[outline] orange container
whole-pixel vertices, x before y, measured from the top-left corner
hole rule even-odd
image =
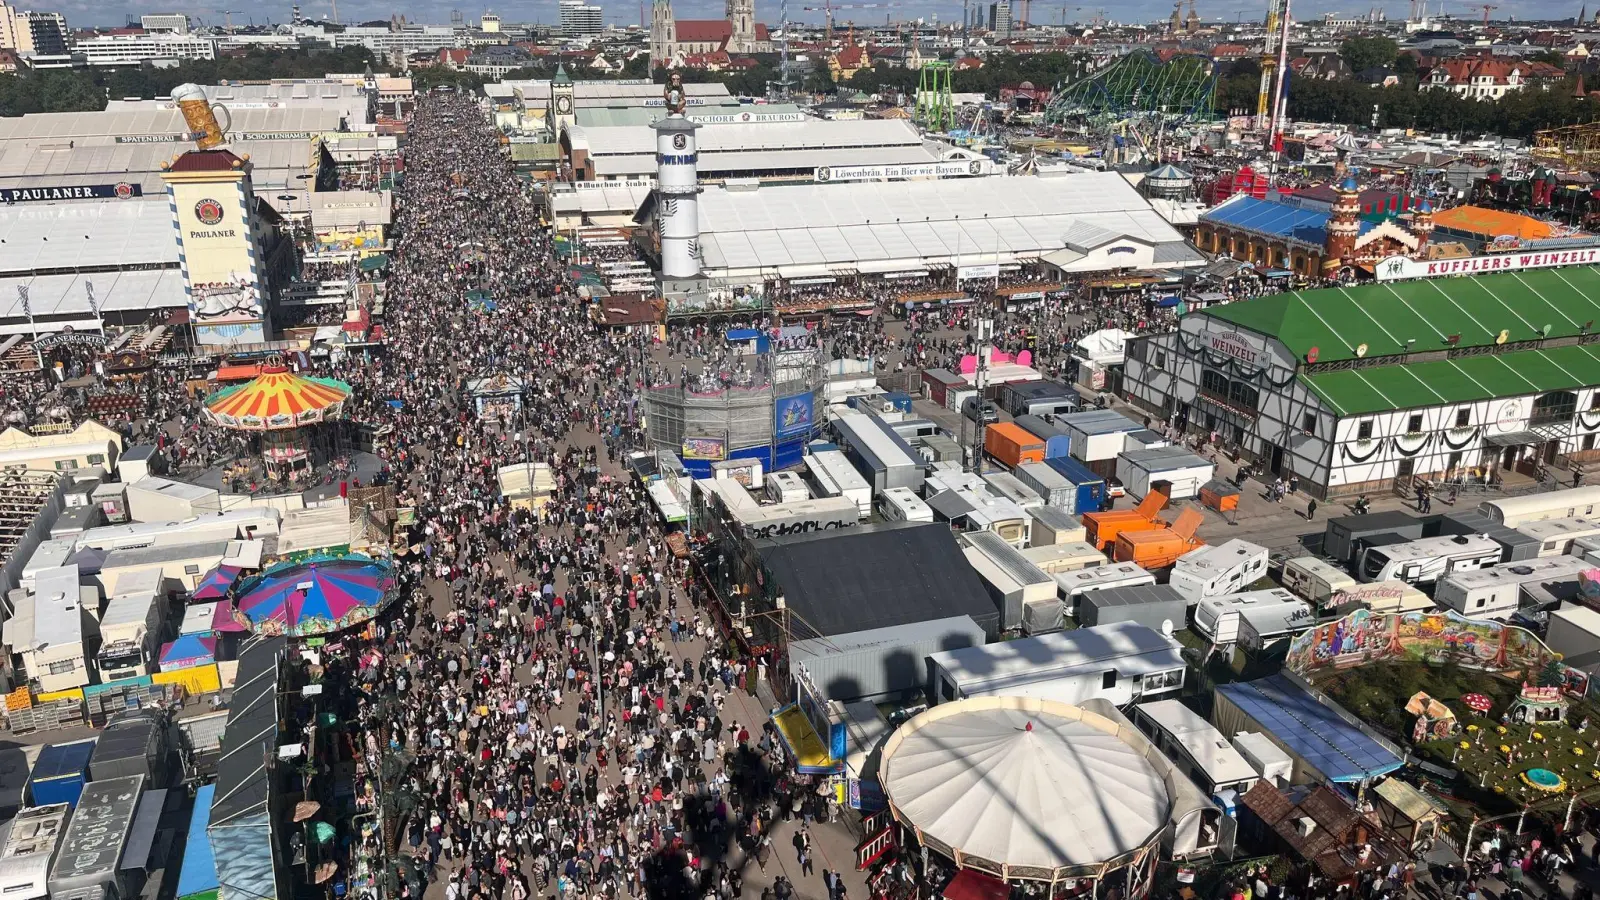
[[[1199,498],[1202,504],[1208,508],[1222,512],[1237,511],[1240,495],[1240,491],[1232,485],[1222,480],[1214,479],[1201,487]]]
[[[1147,570],[1155,570],[1173,565],[1179,557],[1202,546],[1203,542],[1193,539],[1186,540],[1169,527],[1119,533],[1115,543],[1114,560],[1118,562],[1132,562]]]
[[[1026,462],[1043,462],[1046,446],[1044,441],[1014,423],[1005,422],[988,425],[985,434],[985,451],[989,455],[1012,469]]]
[[[1156,528],[1133,531],[1125,530],[1117,536],[1113,556],[1116,562],[1132,562],[1149,571],[1173,565],[1181,556],[1205,544],[1195,536],[1195,531],[1203,520],[1203,515],[1192,506],[1184,510],[1170,528]]]
[[[1155,516],[1166,504],[1167,496],[1159,492],[1151,491],[1134,510],[1112,510],[1085,514],[1081,518],[1086,530],[1086,540],[1104,553],[1116,540],[1121,531],[1137,531],[1153,529],[1166,524]]]

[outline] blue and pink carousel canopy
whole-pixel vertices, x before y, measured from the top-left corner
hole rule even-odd
[[[233,566],[219,565],[205,574],[191,595],[191,601],[217,600],[225,597],[238,579],[242,570],[238,567]]]
[[[255,633],[307,637],[340,631],[369,621],[392,599],[395,585],[394,567],[388,562],[356,554],[340,557],[317,557],[305,561],[280,564],[239,584],[234,618]]]
[[[180,635],[177,640],[164,644],[161,651],[159,662],[162,671],[167,671],[215,662],[216,638],[195,634]]]

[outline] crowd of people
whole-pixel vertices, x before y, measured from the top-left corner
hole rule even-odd
[[[431,93],[419,105],[408,134],[405,188],[397,195],[396,252],[388,277],[388,354],[323,363],[327,373],[353,384],[352,417],[393,426],[386,464],[393,472],[398,502],[418,510],[397,603],[373,646],[348,652],[366,690],[355,713],[369,749],[406,760],[404,770],[378,789],[403,792],[416,802],[397,838],[400,849],[445,886],[448,899],[628,896],[739,897],[746,855],[765,868],[771,826],[782,817],[827,817],[827,804],[805,778],[783,772],[773,734],[754,716],[741,723],[734,698],[755,675],[716,642],[685,562],[670,553],[640,486],[608,474],[621,454],[641,441],[637,400],[649,373],[649,338],[595,330],[538,220],[531,191],[518,185],[491,129],[468,100]],[[472,414],[467,381],[503,370],[522,374],[529,383],[516,420],[500,425]],[[524,461],[548,464],[556,487],[542,508],[511,508],[498,491],[497,469]],[[482,262],[463,261],[460,249],[467,244],[498,248]],[[455,182],[502,186],[463,198]],[[478,290],[495,297],[494,311],[466,302]]]

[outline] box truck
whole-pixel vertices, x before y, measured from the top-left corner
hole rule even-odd
[[[1130,495],[1139,498],[1155,490],[1165,494],[1171,500],[1187,499],[1197,497],[1202,486],[1211,481],[1216,468],[1214,463],[1181,447],[1159,447],[1151,449],[1124,452],[1119,455],[1116,465],[1116,475]]]
[[[1580,573],[1593,567],[1581,558],[1570,556],[1555,556],[1498,565],[1478,570],[1458,572],[1441,578],[1436,588],[1434,598],[1439,606],[1453,610],[1468,618],[1504,620],[1517,613],[1526,601],[1526,588],[1534,586],[1565,586],[1567,593],[1575,593]]]
[[[1487,537],[1475,535],[1457,535],[1400,542],[1368,547],[1363,551],[1357,572],[1364,582],[1398,580],[1414,584],[1430,584],[1457,572],[1481,569],[1496,565],[1500,562],[1502,549],[1500,544]]]
[[[1265,547],[1240,539],[1231,539],[1223,544],[1200,548],[1176,561],[1168,583],[1183,596],[1191,607],[1207,597],[1241,592],[1266,574],[1269,554]]]

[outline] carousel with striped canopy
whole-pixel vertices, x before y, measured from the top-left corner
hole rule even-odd
[[[263,457],[269,468],[281,472],[312,466],[313,428],[321,423],[340,418],[352,388],[344,382],[293,373],[282,359],[274,358],[264,365],[256,379],[214,392],[204,401],[204,414],[208,421],[227,429],[259,433]]]

